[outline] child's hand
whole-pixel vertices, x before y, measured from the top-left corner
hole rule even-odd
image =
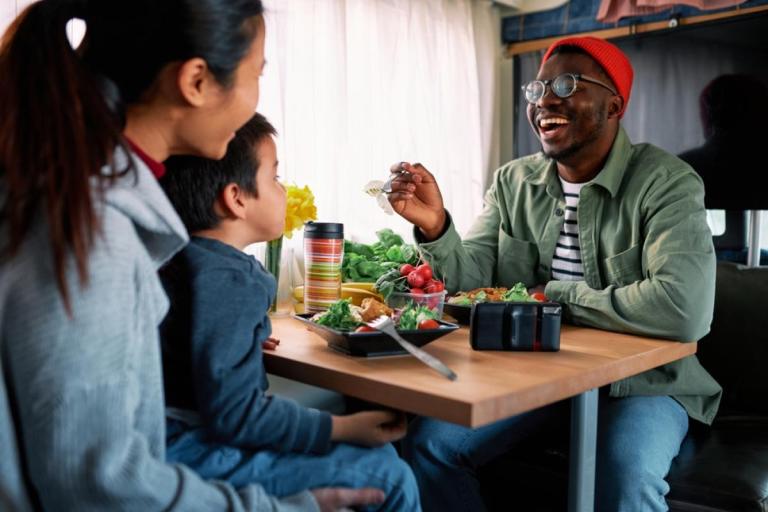
[[[332,432],[331,437],[333,441],[339,441],[373,447],[378,446],[401,439],[407,433],[407,425],[405,415],[399,412],[391,411],[365,411],[346,416],[332,416]]]
[[[271,336],[262,342],[262,346],[264,350],[275,350],[279,344],[280,340]]]
[[[358,507],[381,504],[385,498],[383,491],[373,488],[352,489],[348,488],[319,488],[311,491],[317,502],[321,512],[335,512],[341,510],[351,510],[350,507]]]

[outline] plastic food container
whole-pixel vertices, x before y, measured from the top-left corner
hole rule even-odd
[[[472,348],[476,350],[543,351],[558,351],[560,347],[560,333],[562,306],[555,302],[494,302],[476,304],[471,308],[470,325],[470,343]]]
[[[405,308],[408,304],[413,303],[426,306],[437,314],[437,319],[442,319],[444,305],[446,294],[445,290],[440,292],[420,294],[397,292],[392,292],[387,300],[387,305],[394,309],[400,309]]]

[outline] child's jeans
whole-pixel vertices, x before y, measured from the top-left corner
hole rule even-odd
[[[180,421],[169,419],[167,426],[167,461],[175,463],[181,463],[190,467],[205,479],[226,480],[237,488],[252,484],[261,485],[268,493],[278,497],[290,496],[302,491],[323,487],[342,487],[353,488],[372,487],[380,489],[386,494],[386,501],[375,510],[388,511],[420,511],[418,487],[410,467],[397,454],[390,444],[375,449],[346,444],[334,444],[330,452],[322,455],[294,453],[280,453],[268,450],[246,450],[205,441],[202,429],[192,428]]]

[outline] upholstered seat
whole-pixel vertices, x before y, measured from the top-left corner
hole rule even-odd
[[[764,376],[768,365],[768,267],[751,268],[726,262],[719,262],[717,272],[715,313],[711,331],[699,344],[699,357],[702,363],[725,389],[720,412],[711,429],[692,429],[671,469],[668,479],[672,488],[667,500],[672,511],[768,511],[768,379]]]
[[[689,434],[673,464],[668,478],[671,488],[667,500],[671,510],[678,511],[767,511],[768,479],[768,417],[751,415],[739,416],[724,415],[718,418],[712,428],[704,431],[695,430]]]

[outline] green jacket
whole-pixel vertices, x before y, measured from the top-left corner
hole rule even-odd
[[[585,281],[551,281],[551,263],[564,216],[565,202],[554,162],[540,153],[515,160],[498,169],[486,195],[484,210],[462,241],[451,221],[445,233],[436,241],[419,244],[443,273],[449,292],[493,285],[510,286],[520,281],[531,287],[546,283],[546,295],[564,306],[565,319],[575,324],[681,341],[696,341],[708,332],[714,310],[715,256],[704,207],[704,191],[701,179],[685,162],[649,144],[632,145],[624,130],[620,129],[603,170],[581,190],[578,212],[579,234]],[[692,355],[683,359],[611,384],[611,397],[638,395],[671,395],[681,404],[692,418],[708,424],[714,419],[723,390]]]

